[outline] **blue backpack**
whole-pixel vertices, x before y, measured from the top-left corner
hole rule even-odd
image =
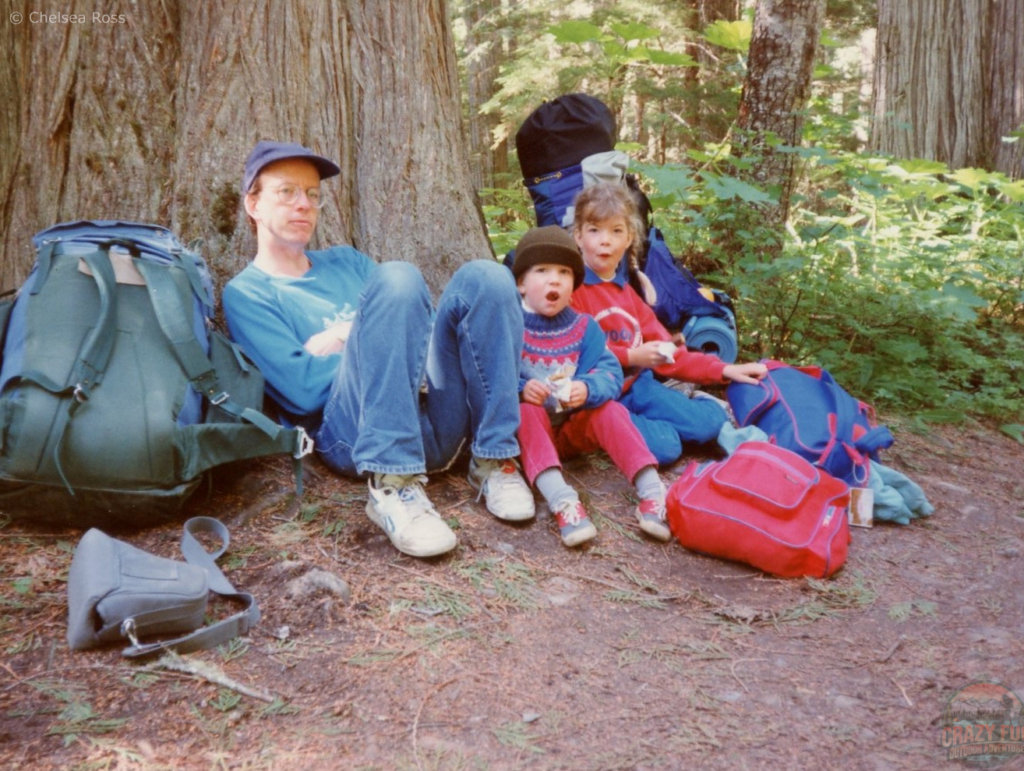
[[[652,308],[660,322],[669,329],[681,329],[687,348],[715,355],[726,363],[735,363],[738,352],[736,323],[730,298],[722,292],[714,291],[714,301],[708,299],[699,291],[702,287],[690,271],[679,263],[671,253],[659,229],[652,226],[648,234],[646,256],[642,269],[657,291],[657,299]]]
[[[536,108],[518,129],[515,139],[525,184],[534,206],[538,226],[557,225],[563,228],[570,221],[574,198],[584,187],[584,163],[589,157],[614,150],[616,131],[614,118],[608,107],[594,97],[577,93],[561,96]],[[660,230],[650,222],[651,204],[632,175],[626,174],[624,183],[633,196],[648,228],[640,267],[656,290],[657,300],[652,308],[660,322],[671,330],[682,330],[687,347],[716,355],[727,363],[735,362],[737,353],[736,326],[729,297],[718,291],[712,301],[700,293],[701,284],[671,253]],[[514,252],[503,260],[510,269],[514,263]]]
[[[0,353],[0,510],[17,517],[75,526],[142,526],[176,514],[210,468],[231,461],[273,454],[300,456],[312,448],[303,431],[284,428],[262,413],[263,377],[236,345],[212,329],[213,290],[206,264],[199,255],[188,251],[168,229],[153,225],[106,221],[81,221],[54,226],[35,235],[36,263],[16,299],[0,306],[3,335]]]
[[[873,408],[853,397],[825,370],[819,367],[794,367],[778,361],[766,360],[768,375],[757,385],[730,383],[725,395],[740,426],[756,426],[765,432],[773,443],[795,452],[833,476],[853,486],[862,487],[867,485],[870,472],[870,460],[878,460],[878,452],[894,444],[894,437],[887,427],[877,425]]]

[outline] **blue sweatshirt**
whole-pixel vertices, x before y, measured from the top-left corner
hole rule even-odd
[[[312,267],[301,277],[271,276],[251,263],[225,286],[222,299],[230,335],[259,367],[266,381],[266,390],[292,420],[309,428],[316,428],[341,362],[342,353],[319,356],[311,355],[303,346],[310,337],[342,321],[351,321],[355,318],[360,292],[376,265],[370,258],[348,245],[307,253]]]

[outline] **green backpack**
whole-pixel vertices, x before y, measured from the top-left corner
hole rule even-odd
[[[262,413],[263,377],[237,346],[212,328],[213,287],[202,257],[185,249],[169,229],[153,225],[106,221],[83,221],[57,225],[35,235],[36,264],[16,298],[0,307],[0,329],[3,344],[0,365],[0,512],[15,518],[77,526],[138,527],[174,517],[211,467],[236,460],[286,453],[298,459],[313,448],[303,429],[286,429]]]

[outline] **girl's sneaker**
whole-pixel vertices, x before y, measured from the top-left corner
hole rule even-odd
[[[636,508],[634,513],[642,530],[652,537],[660,541],[667,542],[671,537],[671,532],[665,520],[665,502],[651,499],[643,499]]]
[[[553,510],[553,514],[558,524],[562,541],[565,546],[572,547],[579,545],[596,537],[597,533],[596,528],[590,520],[584,507],[579,501],[570,499],[562,502]]]

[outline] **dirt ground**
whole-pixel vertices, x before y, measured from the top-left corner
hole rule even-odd
[[[460,535],[459,548],[432,562],[402,557],[364,516],[364,487],[310,463],[304,501],[293,500],[289,464],[272,460],[219,473],[212,493],[194,498],[183,515],[215,515],[231,525],[233,542],[221,565],[234,584],[257,595],[264,618],[247,638],[212,651],[133,664],[121,659],[118,647],[72,653],[66,645],[66,574],[79,534],[8,523],[0,530],[0,758],[3,769],[304,769],[496,771],[500,769],[630,770],[819,768],[873,771],[955,768],[940,742],[942,708],[953,692],[975,681],[998,682],[1024,695],[1024,569],[1024,446],[980,424],[936,427],[925,435],[891,419],[898,442],[882,459],[920,483],[938,510],[929,520],[854,530],[848,563],[833,580],[785,580],[641,538],[630,513],[629,486],[601,456],[567,466],[598,521],[599,539],[588,549],[562,548],[549,516],[519,527],[498,522],[477,503],[461,469],[432,479],[427,491]],[[176,556],[180,522],[123,536],[132,543],[164,556]],[[290,582],[303,576],[343,579],[351,594],[326,579],[305,592]],[[1003,767],[1024,768],[1019,755]]]

